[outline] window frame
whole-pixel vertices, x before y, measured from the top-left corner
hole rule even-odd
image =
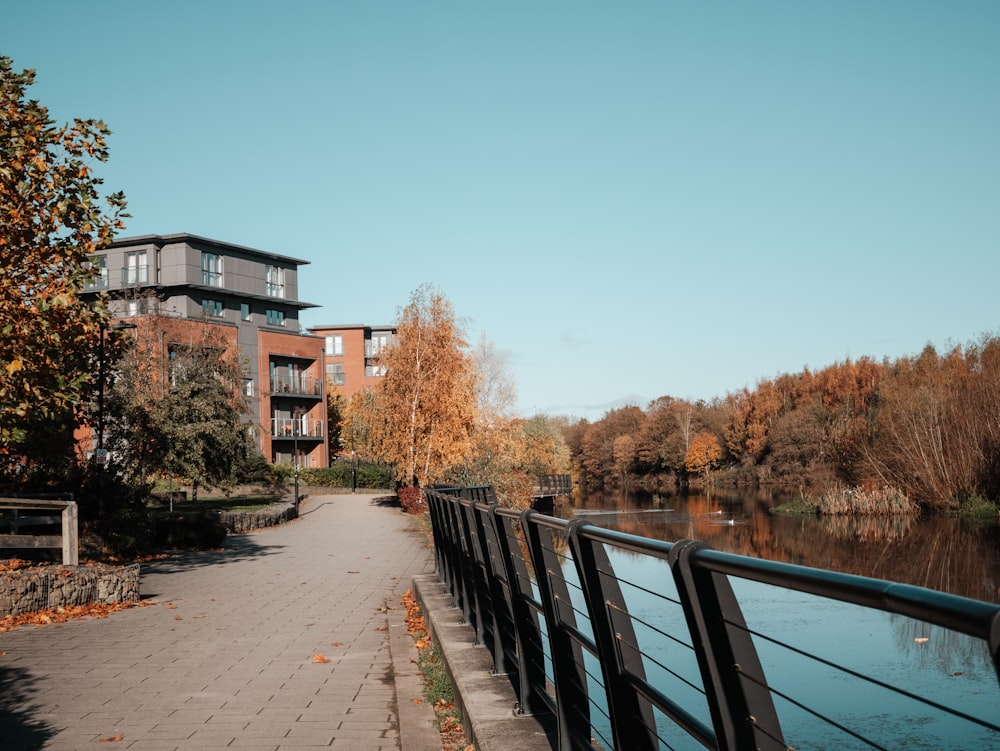
[[[222,288],[223,286],[224,256],[206,251],[201,251],[202,284],[209,287]]]

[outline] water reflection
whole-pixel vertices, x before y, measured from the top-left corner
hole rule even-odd
[[[930,519],[790,516],[768,514],[769,508],[788,499],[774,493],[738,494],[718,493],[651,497],[647,494],[594,494],[574,499],[559,512],[563,516],[579,515],[594,524],[650,538],[674,541],[687,538],[704,540],[718,550],[911,584],[1000,604],[1000,524],[973,524],[960,519],[936,517]]]
[[[932,749],[1000,748],[1000,735],[995,728],[997,677],[985,642],[917,620],[736,578],[732,582],[771,688],[796,701],[775,700],[786,742],[795,748],[854,749],[862,746],[836,726],[848,727],[882,747]],[[686,496],[594,496],[578,499],[560,510],[561,516],[579,516],[596,525],[661,540],[700,539],[723,551],[917,585],[996,603],[1000,533],[997,525],[971,525],[956,519],[886,519],[771,516],[766,510],[785,499],[766,495],[701,494]],[[664,561],[617,549],[609,554],[629,611],[637,618],[637,640],[646,655],[647,678],[698,717],[705,715],[704,697],[690,688],[699,682],[690,649],[679,645],[686,628]],[[915,700],[912,694],[989,724],[978,726]],[[664,721],[662,737],[677,735]],[[595,733],[611,733],[595,719]],[[817,721],[817,716],[829,718],[832,724]]]

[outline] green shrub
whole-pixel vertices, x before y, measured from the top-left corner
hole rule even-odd
[[[961,502],[958,512],[959,517],[973,519],[996,520],[1000,511],[996,503],[987,499],[976,497],[972,497]]]
[[[352,465],[350,460],[338,460],[331,466],[327,468],[308,468],[300,471],[300,481],[305,484],[318,487],[327,487],[348,488],[352,487]],[[372,462],[359,460],[356,464],[356,486],[360,488],[375,489],[392,488],[392,471],[390,467]]]

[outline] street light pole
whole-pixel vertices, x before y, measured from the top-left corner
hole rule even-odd
[[[299,462],[297,440],[300,430],[300,421],[301,408],[297,407],[293,410],[293,453],[294,475],[294,502],[296,511],[298,511],[299,505]]]

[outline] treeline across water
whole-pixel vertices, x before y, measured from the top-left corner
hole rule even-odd
[[[631,406],[613,410],[596,422],[581,421],[565,425],[564,433],[579,478],[587,487],[663,491],[691,483],[774,484],[814,495],[836,485],[854,488],[892,487],[927,509],[947,511],[968,503],[1000,500],[1000,337],[985,334],[980,340],[942,352],[929,345],[918,355],[880,363],[867,358],[843,361],[820,370],[782,375],[710,402],[660,397],[645,407]]]

